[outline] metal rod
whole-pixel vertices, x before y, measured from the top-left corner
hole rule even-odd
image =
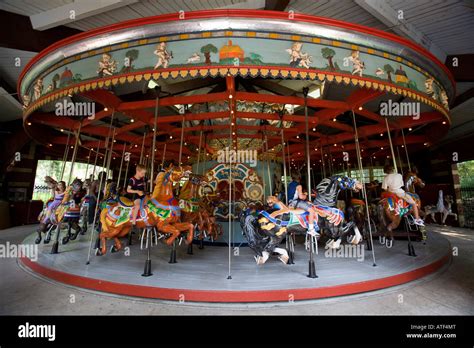
[[[324,158],[324,154],[322,142],[321,140],[320,144],[321,158],[323,173],[323,178],[327,177],[326,176],[325,162]]]
[[[126,169],[125,173],[124,178],[123,188],[126,188],[127,182],[127,178],[128,174],[129,166],[131,159],[129,154],[128,159],[129,160],[125,162],[127,162]]]
[[[285,204],[288,205],[288,196],[287,198],[288,192],[287,174],[286,167],[286,163],[285,148],[284,133],[283,124],[283,120],[282,122],[281,137],[282,153],[282,157],[283,171],[284,177],[285,197]]]
[[[115,141],[115,136],[116,130],[114,127],[112,130],[112,140],[110,144],[110,149],[107,162],[106,177],[107,179],[110,168],[111,162],[113,155],[113,149]],[[113,176],[114,175],[110,176],[113,177]]]
[[[288,160],[288,164],[289,174],[290,178],[292,178],[291,166],[290,149],[289,139],[288,138],[288,143],[286,147],[287,149]]]
[[[63,164],[61,172],[60,179],[59,181],[62,181],[63,179],[66,164],[69,150],[69,141],[71,133],[71,128],[68,133],[68,135],[65,150],[63,157]]]
[[[370,244],[372,246],[373,266],[376,266],[376,262],[374,249],[373,242],[372,232],[370,220],[370,214],[367,195],[365,187],[365,180],[362,163],[361,156],[359,140],[356,119],[355,114],[352,109],[352,114],[354,129],[354,134],[356,149],[356,154],[359,170],[359,174],[361,178],[362,188],[362,193],[365,201],[367,221],[368,225],[369,232]]]
[[[405,139],[404,130],[403,128],[401,129],[403,142],[406,156],[408,168],[408,169],[411,173],[411,166],[409,156]]]
[[[159,108],[160,96],[160,92],[158,89],[155,102],[154,121],[153,133],[152,146],[152,156],[154,159],[155,155],[156,142],[157,122]],[[154,170],[153,159],[152,161],[152,165],[151,170],[150,179],[151,191],[153,188],[153,184],[155,180],[154,175]]]
[[[228,275],[227,279],[232,279],[231,272],[231,268],[232,260],[231,262],[232,252],[232,180],[232,156],[229,156],[229,189],[228,212],[228,232],[229,236],[228,237],[229,241],[228,246]],[[229,145],[232,146],[232,124],[230,116],[229,118],[230,124],[229,141]]]
[[[180,150],[179,148],[179,158],[178,165],[181,165],[182,159],[182,153],[184,138],[184,130],[185,118],[185,114],[183,114],[181,129]]]
[[[387,118],[385,116],[385,121],[387,132],[389,143],[390,148],[392,156],[395,172],[399,172],[398,171],[395,154],[391,138],[390,129],[389,127]]]
[[[123,147],[122,156],[121,158],[119,170],[117,182],[117,188],[119,188],[120,184],[120,180],[121,176],[123,163],[124,159],[126,145],[124,142]]]
[[[197,164],[196,169],[196,173],[199,174],[200,164],[201,149],[202,143],[202,138],[203,132],[201,128],[200,132],[199,141],[198,149]]]
[[[79,127],[76,134],[76,138],[74,148],[72,157],[71,161],[71,165],[68,179],[68,183],[70,183],[73,172],[73,170],[76,159],[79,143],[80,138],[80,134],[82,126],[82,119],[80,123],[79,122]]]
[[[403,177],[404,172],[403,174],[403,164],[402,159],[400,155],[399,146],[396,147],[398,160],[399,161],[400,171]]]
[[[271,176],[270,165],[269,153],[268,140],[266,133],[265,135],[265,142],[266,160],[267,169],[269,184],[269,190],[271,196],[273,193]]]
[[[97,215],[98,209],[100,204],[99,197],[100,199],[100,194],[102,190],[103,183],[106,182],[107,173],[108,169],[106,169],[106,172],[105,179],[101,177],[101,179],[99,183],[99,187],[96,199],[96,204],[94,212],[94,216],[92,226],[90,241],[90,243],[88,251],[88,256],[86,264],[90,264],[90,259],[94,234]],[[108,135],[105,142],[105,148],[104,159],[102,167],[104,168],[106,163],[107,155],[108,143],[110,139],[110,135],[114,117],[115,113],[115,109],[113,109],[109,128]]]
[[[91,149],[90,147],[89,152],[87,159],[87,162],[85,175],[85,179],[87,179],[88,170],[90,161],[90,159],[92,148]]]
[[[144,132],[142,141],[140,157],[139,164],[143,164],[143,160],[144,148],[145,140],[147,133],[146,129],[145,132]]]
[[[101,143],[101,140],[99,140],[95,158],[94,163],[94,165],[92,173],[92,180],[94,180],[96,167],[97,166],[97,162],[99,154],[100,147]]]
[[[163,152],[162,160],[161,165],[162,169],[164,169],[165,156],[166,154],[167,144],[165,141]]]
[[[308,199],[311,200],[311,195],[310,197],[311,191],[311,185],[310,166],[310,162],[309,141],[309,120],[307,102],[307,96],[306,94],[304,98],[305,104],[304,106],[305,110],[305,122],[306,142],[306,154],[307,170],[307,174],[308,194]]]

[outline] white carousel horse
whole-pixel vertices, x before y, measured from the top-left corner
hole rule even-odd
[[[435,213],[441,213],[442,215],[441,224],[444,225],[448,216],[454,216],[454,218],[457,222],[458,217],[456,213],[452,212],[452,205],[454,202],[453,198],[450,194],[443,197],[443,191],[439,190],[437,205],[429,205],[425,206],[424,211],[425,215],[430,215],[432,220],[437,223]]]

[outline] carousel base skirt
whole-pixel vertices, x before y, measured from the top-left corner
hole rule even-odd
[[[122,251],[101,256],[91,255],[91,263],[86,265],[89,242],[89,235],[79,236],[77,240],[59,246],[59,254],[50,254],[51,244],[39,246],[39,253],[37,261],[24,257],[19,260],[26,268],[44,277],[76,287],[120,295],[186,302],[282,302],[326,298],[372,291],[406,283],[433,273],[450,260],[450,243],[439,234],[428,232],[428,243],[413,242],[417,257],[408,256],[407,240],[396,240],[391,250],[379,244],[379,240],[374,240],[376,263],[374,267],[371,251],[366,250],[365,244],[358,249],[346,249],[346,253],[328,253],[321,245],[315,259],[317,278],[308,278],[308,253],[301,244],[297,244],[295,249],[295,264],[285,265],[273,254],[263,266],[256,265],[253,251],[247,247],[231,249],[231,265],[229,278],[229,248],[206,246],[201,250],[194,244],[193,255],[186,254],[187,248],[184,244],[177,247],[177,263],[169,263],[171,248],[161,243],[151,249],[151,276],[143,277],[147,250],[141,250],[137,241],[130,247],[128,256]],[[35,234],[25,238],[24,244],[34,244]]]

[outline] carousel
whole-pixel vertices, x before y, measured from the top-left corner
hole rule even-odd
[[[236,10],[215,10],[180,13],[133,20],[74,35],[47,48],[31,60],[20,76],[17,93],[23,97],[25,132],[63,160],[62,176],[44,178],[53,193],[40,216],[38,230],[23,242],[39,245],[40,255],[36,263],[25,256],[21,260],[22,267],[50,279],[78,287],[123,295],[180,301],[223,302],[261,302],[315,299],[371,291],[405,283],[427,275],[443,267],[450,259],[450,243],[421,223],[422,203],[416,190],[425,186],[409,156],[447,133],[450,124],[449,101],[453,99],[455,83],[448,69],[425,49],[408,40],[375,29],[331,19],[283,12]],[[403,177],[407,200],[379,188],[384,174],[374,170],[388,165]],[[78,162],[87,163],[86,178],[74,177],[74,166]],[[143,175],[143,188],[134,192],[130,179]],[[72,162],[68,182],[64,182],[67,161]]]

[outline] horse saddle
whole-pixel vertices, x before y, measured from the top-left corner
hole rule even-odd
[[[129,208],[132,208],[134,206],[134,202],[128,198],[123,196],[119,196],[121,197],[118,197],[118,202],[121,206]]]
[[[351,200],[351,205],[356,206],[365,206],[365,202],[363,200],[354,198],[352,199]]]
[[[403,215],[410,210],[410,204],[405,200],[399,197],[395,194],[390,192],[382,192],[381,197],[382,201],[384,198],[389,206],[390,210],[395,210],[398,214],[402,216]]]

